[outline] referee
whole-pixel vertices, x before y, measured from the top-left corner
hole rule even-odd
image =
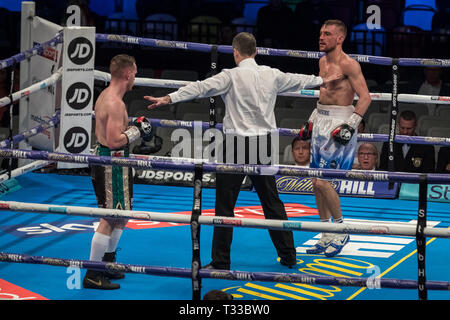
[[[223,119],[223,130],[225,134],[222,145],[219,149],[219,154],[226,163],[251,164],[273,164],[273,158],[270,153],[276,136],[270,133],[278,132],[275,119],[274,109],[277,95],[284,92],[298,91],[304,88],[316,87],[340,78],[339,76],[325,80],[318,76],[288,73],[284,73],[277,69],[266,66],[258,65],[255,60],[257,52],[256,41],[252,33],[242,32],[235,36],[232,43],[234,59],[237,67],[223,70],[219,73],[205,80],[193,82],[166,96],[160,97],[143,97],[153,103],[147,107],[150,109],[172,103],[220,95],[225,103],[225,115]],[[216,193],[215,216],[234,217],[234,209],[245,174],[224,174],[216,173]],[[270,175],[249,175],[260,199],[264,213],[266,219],[287,220],[287,215],[283,204],[279,197],[274,176]],[[214,227],[212,250],[212,261],[202,268],[221,269],[230,269],[230,249],[232,241],[233,228],[223,227]],[[296,264],[296,255],[292,231],[285,231],[269,230],[269,234],[279,256],[281,264],[290,267]]]

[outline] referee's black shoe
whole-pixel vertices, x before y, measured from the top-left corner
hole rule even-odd
[[[280,258],[280,264],[288,267],[289,268],[293,268],[297,263],[297,261],[296,260],[290,261],[292,260],[286,260],[282,258]]]
[[[230,266],[229,265],[224,267],[225,266],[217,266],[211,262],[211,263],[208,264],[202,267],[202,269],[213,269],[226,270],[230,270]]]

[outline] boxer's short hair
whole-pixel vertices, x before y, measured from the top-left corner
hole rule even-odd
[[[337,26],[341,31],[344,35],[345,37],[347,34],[347,28],[345,24],[345,23],[340,20],[336,19],[329,19],[331,20],[326,20],[323,24],[324,26],[333,25]]]
[[[134,57],[126,54],[120,54],[113,57],[110,62],[110,73],[112,77],[122,77],[123,73],[124,70],[128,68],[132,68],[136,61]]]

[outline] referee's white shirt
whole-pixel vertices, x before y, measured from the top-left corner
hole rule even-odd
[[[247,136],[263,135],[277,130],[274,110],[277,94],[281,93],[298,91],[304,88],[310,88],[320,86],[323,82],[322,78],[317,76],[282,72],[274,68],[258,65],[253,58],[248,58],[241,61],[238,66],[232,69],[225,69],[216,75],[205,80],[191,83],[168,95],[173,103],[200,98],[220,95],[225,103],[225,113],[223,121],[223,128],[225,133]]]

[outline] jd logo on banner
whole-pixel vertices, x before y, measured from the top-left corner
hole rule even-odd
[[[64,146],[67,151],[71,153],[80,153],[84,150],[85,150],[88,144],[89,140],[88,132],[83,128],[81,127],[73,127],[67,131],[64,137]]]
[[[68,47],[68,55],[70,59],[74,64],[81,65],[85,64],[92,58],[93,52],[93,47],[91,41],[84,37],[77,37],[71,41]]]
[[[66,93],[66,100],[70,107],[76,110],[80,110],[85,108],[90,103],[91,99],[91,91],[89,87],[86,83],[82,82],[76,82],[70,86]]]

